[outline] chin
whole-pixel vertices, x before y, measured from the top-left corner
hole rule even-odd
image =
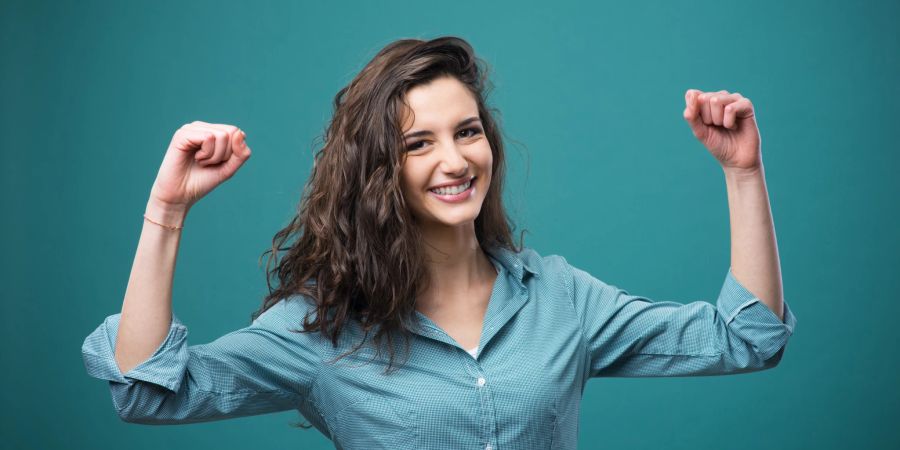
[[[480,213],[480,205],[479,208],[471,210],[449,212],[451,211],[428,211],[429,222],[435,225],[450,227],[457,227],[469,224],[474,224],[474,222]]]
[[[459,226],[471,223],[475,223],[474,222],[478,215],[477,210],[474,214],[454,215],[432,215],[432,221],[439,223],[445,226]]]
[[[459,227],[471,225],[474,225],[475,218],[473,217],[465,219],[457,220],[439,220],[438,223],[443,226],[448,227]]]

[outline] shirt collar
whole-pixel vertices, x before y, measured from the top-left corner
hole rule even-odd
[[[525,261],[523,255],[525,249],[521,252],[517,253],[511,250],[501,246],[485,249],[487,254],[494,260],[495,264],[499,263],[507,271],[515,276],[516,280],[523,282],[527,274],[529,274],[539,277],[539,272],[535,265]]]

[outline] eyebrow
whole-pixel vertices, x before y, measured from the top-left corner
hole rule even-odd
[[[405,139],[426,135],[430,135],[434,133],[428,130],[421,130],[423,131],[418,131],[406,134],[404,136]],[[480,118],[476,116],[472,116],[463,120],[457,124],[456,128],[461,127],[473,122],[480,121]]]

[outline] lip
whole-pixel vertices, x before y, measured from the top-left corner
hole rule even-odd
[[[451,187],[460,185],[472,180],[476,178],[474,175],[468,178],[459,180],[455,182],[448,183],[432,186],[428,188],[428,190],[440,188],[445,187]]]
[[[468,189],[458,194],[452,195],[442,195],[438,194],[428,189],[428,194],[432,196],[441,201],[449,203],[459,203],[463,202],[467,200],[472,196],[473,196],[476,185],[474,182],[474,176],[473,181]]]

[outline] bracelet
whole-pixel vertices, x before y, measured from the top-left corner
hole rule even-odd
[[[149,218],[144,213],[144,218],[152,223],[159,225],[166,228],[174,230],[178,230],[183,228],[183,226],[171,226],[163,224],[156,222]]]

